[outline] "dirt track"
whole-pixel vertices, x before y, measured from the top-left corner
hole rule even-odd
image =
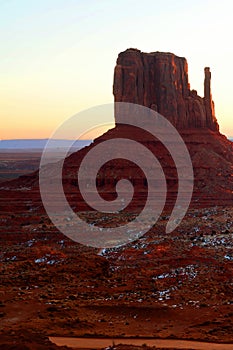
[[[54,343],[59,346],[68,346],[74,348],[91,348],[95,347],[95,349],[100,348],[107,347],[113,344],[125,344],[129,345],[142,346],[144,343],[148,346],[164,347],[174,349],[184,349],[207,350],[233,350],[233,344],[223,344],[202,342],[192,341],[179,340],[153,339],[142,339],[134,338],[128,339],[120,338],[112,340],[108,338],[102,338],[104,339],[96,338],[75,338],[53,337],[48,338]]]

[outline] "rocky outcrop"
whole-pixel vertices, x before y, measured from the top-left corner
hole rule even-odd
[[[188,80],[188,65],[186,59],[170,53],[152,52],[154,53],[144,53],[136,49],[129,49],[119,54],[115,69],[113,91],[115,102],[129,102],[139,104],[154,109],[164,116],[178,129],[203,128],[207,128],[214,131],[219,131],[219,127],[215,116],[211,93],[211,74],[209,68],[205,68],[204,94],[204,98],[200,97],[195,90],[190,90],[190,86]],[[117,122],[117,114],[115,117]]]

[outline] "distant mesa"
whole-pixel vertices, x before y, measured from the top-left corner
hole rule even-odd
[[[13,139],[9,140],[0,140],[0,151],[6,150],[10,151],[11,150],[33,151],[34,150],[36,151],[41,150],[45,147],[49,139]],[[76,140],[73,145],[72,147],[77,150],[90,144],[92,140]],[[50,143],[55,145],[54,148],[57,144],[60,148],[66,147],[70,144],[70,140],[62,140],[64,139],[58,140],[54,139],[52,142],[50,139]]]
[[[117,63],[115,68],[114,77],[113,91],[115,102],[129,102],[145,106],[155,110],[164,116],[179,130],[194,128],[206,128],[218,132],[219,128],[215,115],[214,106],[211,93],[211,74],[209,66],[204,69],[205,76],[204,81],[204,98],[200,97],[195,90],[190,90],[190,86],[188,78],[188,66],[187,61],[184,57],[179,57],[171,53],[154,52],[150,53],[144,53],[137,49],[128,49],[118,55]],[[116,115],[116,123],[118,122]]]

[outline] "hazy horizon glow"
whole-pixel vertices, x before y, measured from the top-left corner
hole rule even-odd
[[[114,68],[118,53],[130,47],[134,47],[146,52],[157,51],[168,51],[187,58],[189,66],[189,79],[192,89],[196,89],[199,95],[203,97],[204,66],[210,66],[212,74],[212,93],[221,132],[229,136],[233,134],[233,99],[231,95],[233,76],[231,68],[233,60],[233,49],[230,36],[233,31],[232,11],[233,3],[229,0],[216,1],[198,0],[194,2],[165,0],[138,2],[131,0],[119,0],[115,2],[91,0],[84,1],[74,0],[43,0],[36,2],[11,0],[11,1],[0,0],[0,27],[1,49],[0,82],[1,139],[38,138],[48,138],[59,125],[66,119],[82,110],[98,105],[113,102],[112,88]],[[102,121],[98,119],[93,121],[93,127]],[[80,129],[85,128],[85,120],[82,119]],[[112,116],[109,116],[109,123],[113,122]]]

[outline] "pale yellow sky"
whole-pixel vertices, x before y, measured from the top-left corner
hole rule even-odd
[[[22,138],[47,138],[67,118],[85,109],[98,105],[113,102],[112,89],[113,71],[118,53],[130,47],[135,47],[145,51],[169,51],[187,58],[189,65],[189,78],[192,88],[198,90],[199,95],[203,96],[204,66],[210,66],[212,73],[212,92],[216,107],[216,113],[222,132],[228,136],[233,135],[233,125],[232,121],[233,109],[232,87],[233,75],[231,68],[233,57],[233,48],[231,42],[231,34],[233,30],[232,14],[233,6],[230,0],[215,1],[199,0],[194,2],[165,0],[138,2],[131,0],[105,1],[42,0],[38,3],[27,0],[0,1],[0,36],[1,44],[0,91],[1,139]],[[85,128],[85,120],[80,120],[80,130]],[[101,118],[93,121],[93,125],[101,124]],[[109,115],[109,122],[113,122],[113,118]]]

